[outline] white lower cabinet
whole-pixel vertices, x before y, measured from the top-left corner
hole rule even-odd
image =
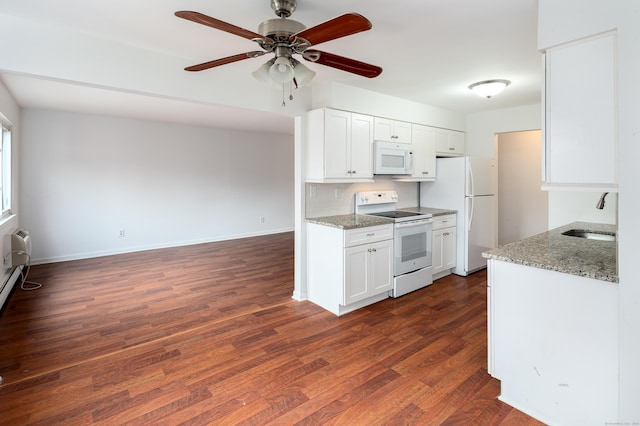
[[[378,294],[391,290],[393,283],[390,274],[392,265],[390,261],[393,248],[393,240],[387,240],[378,243],[361,245],[345,249],[345,270],[344,295],[343,304],[348,305]]]
[[[393,285],[393,224],[345,230],[308,222],[307,227],[308,261],[307,276],[309,300],[337,315],[341,315],[386,298]]]
[[[456,215],[447,215],[434,217],[433,227],[432,250],[432,266],[433,278],[437,279],[450,274],[452,268],[456,267],[456,254],[457,250],[456,235]]]

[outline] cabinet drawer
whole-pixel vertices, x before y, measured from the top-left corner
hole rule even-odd
[[[432,225],[433,230],[441,229],[451,227],[456,227],[456,216],[454,213],[453,215],[435,216],[433,219],[433,227]]]
[[[393,224],[385,225],[353,229],[345,231],[345,240],[344,245],[347,247],[391,239],[393,238]]]

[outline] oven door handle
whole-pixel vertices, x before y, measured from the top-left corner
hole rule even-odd
[[[411,227],[415,227],[419,226],[433,223],[433,219],[425,219],[427,220],[414,221],[404,222],[400,222],[395,224],[396,229],[403,228]]]

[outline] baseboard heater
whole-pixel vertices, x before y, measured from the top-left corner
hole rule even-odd
[[[21,280],[22,266],[14,268],[12,272],[7,279],[3,282],[2,287],[0,291],[0,311],[3,307],[10,294],[13,288],[18,281]]]
[[[9,268],[13,268],[9,276],[2,284],[0,291],[0,309],[2,309],[12,290],[17,282],[22,279],[22,272],[25,265],[30,265],[31,247],[31,239],[28,232],[22,229],[19,229],[11,234],[11,252],[6,258],[10,263]]]

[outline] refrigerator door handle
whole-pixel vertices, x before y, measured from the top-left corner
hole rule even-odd
[[[467,231],[470,232],[471,230],[473,220],[474,212],[474,198],[472,197],[467,197],[467,202],[469,205],[469,210],[468,208],[469,214],[467,226]]]
[[[468,180],[468,189],[467,187],[468,193],[469,194],[465,194],[469,196],[474,196],[475,194],[473,168],[471,167],[471,163],[469,159],[465,159],[465,160],[467,180]]]

